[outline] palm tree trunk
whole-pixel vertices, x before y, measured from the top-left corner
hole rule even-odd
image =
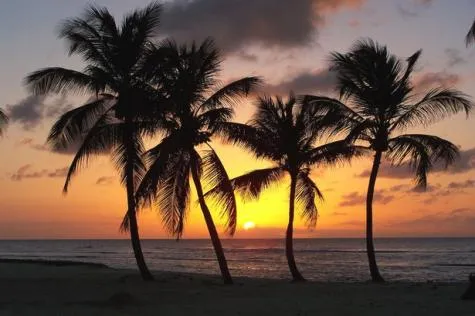
[[[384,282],[384,278],[380,275],[376,260],[374,247],[373,240],[373,215],[372,206],[376,181],[379,168],[381,162],[382,152],[380,151],[376,151],[374,159],[371,173],[369,181],[366,204],[366,243],[369,266],[372,281],[380,283]]]
[[[199,176],[195,166],[193,165],[191,169],[192,177],[195,184],[199,202],[210,236],[216,255],[219,265],[222,277],[225,284],[233,284],[233,282],[227,263],[221,242],[214,223],[210,212],[206,204],[204,197],[203,190],[201,185]]]
[[[286,234],[286,255],[290,271],[292,275],[293,281],[298,282],[306,280],[301,274],[298,269],[295,260],[293,250],[293,227],[295,208],[296,181],[296,177],[291,174],[290,196],[289,201],[289,220],[287,229]]]
[[[153,280],[153,277],[148,268],[145,261],[142,250],[141,245],[136,214],[135,186],[134,185],[134,172],[132,160],[134,155],[129,152],[134,149],[128,149],[128,157],[126,167],[126,187],[127,193],[128,211],[127,213],[129,221],[129,228],[132,245],[136,262],[143,280],[148,281]],[[132,137],[133,133],[128,133]],[[130,138],[126,141],[130,142]],[[129,148],[132,146],[128,146]]]

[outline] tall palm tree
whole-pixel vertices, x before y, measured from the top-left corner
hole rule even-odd
[[[436,136],[421,134],[399,134],[408,128],[418,126],[424,126],[461,111],[468,113],[474,107],[468,96],[457,90],[442,88],[433,89],[421,95],[416,90],[410,78],[422,51],[417,52],[408,58],[405,62],[389,52],[387,48],[369,39],[357,42],[348,53],[343,54],[335,52],[331,56],[331,69],[337,73],[337,84],[342,102],[348,102],[351,108],[335,100],[330,101],[335,107],[346,110],[351,118],[350,131],[347,140],[354,142],[362,142],[368,144],[368,149],[375,153],[368,186],[366,204],[366,243],[371,277],[374,282],[384,282],[377,266],[373,241],[373,196],[379,168],[383,156],[395,166],[408,165],[415,171],[415,183],[422,188],[427,188],[427,174],[437,162],[449,166],[457,158],[458,148],[450,142]],[[314,102],[322,102],[321,98],[314,98]]]
[[[167,97],[167,120],[163,123],[164,137],[159,144],[148,151],[145,156],[150,165],[137,192],[138,200],[150,203],[155,201],[162,215],[165,228],[178,239],[182,236],[190,202],[190,173],[195,186],[199,202],[219,264],[223,280],[227,284],[232,284],[232,279],[217,230],[204,196],[201,179],[212,185],[220,185],[227,188],[221,199],[216,201],[222,209],[221,215],[227,219],[226,228],[230,235],[235,234],[237,215],[234,193],[225,169],[218,156],[210,144],[212,137],[218,132],[217,127],[220,123],[228,121],[233,115],[233,105],[239,99],[245,96],[259,83],[259,79],[254,77],[246,77],[228,84],[215,91],[221,60],[212,40],[208,39],[199,46],[195,45],[178,47],[175,43],[170,41],[158,50],[158,55],[166,61],[161,64],[151,63],[158,66],[153,77],[160,82],[162,91]],[[198,147],[204,147],[208,150],[201,157]]]
[[[466,35],[465,40],[466,45],[467,47],[472,45],[475,41],[475,20],[474,20],[471,27]]]
[[[144,149],[142,134],[148,131],[142,121],[154,111],[150,106],[154,90],[145,80],[147,70],[144,66],[153,45],[153,39],[157,34],[161,9],[161,5],[156,1],[144,8],[128,13],[119,26],[106,8],[89,6],[81,17],[68,19],[63,22],[60,29],[59,36],[67,41],[69,48],[69,55],[79,55],[86,65],[82,72],[58,67],[41,69],[30,74],[24,81],[34,94],[61,93],[78,93],[91,97],[89,102],[62,115],[52,128],[48,137],[49,144],[56,148],[64,148],[77,143],[81,144],[69,168],[63,191],[67,192],[72,178],[89,160],[91,156],[111,151],[116,166],[120,173],[127,192],[127,217],[129,222],[132,245],[138,267],[144,280],[151,280],[152,276],[145,262],[141,247],[136,212],[135,189],[146,169],[141,158]]]
[[[3,135],[5,126],[8,124],[8,117],[0,108],[0,136],[2,136]]]
[[[256,157],[272,161],[274,165],[269,168],[255,170],[231,180],[234,189],[246,199],[253,199],[258,198],[262,191],[271,185],[283,179],[286,174],[290,177],[289,211],[285,242],[286,256],[291,274],[294,281],[305,281],[296,264],[293,249],[293,231],[295,207],[296,202],[300,207],[302,216],[310,227],[316,226],[318,211],[315,202],[316,198],[323,199],[323,195],[310,176],[312,167],[321,167],[327,165],[332,165],[349,160],[360,153],[359,146],[348,146],[345,141],[337,141],[316,146],[318,141],[340,129],[335,118],[335,113],[331,113],[324,103],[315,102],[311,105],[304,100],[300,102],[291,94],[286,102],[281,98],[260,97],[257,103],[257,110],[253,118],[248,124],[228,123],[221,124],[220,128],[226,140],[244,147],[251,151]],[[206,194],[220,197],[221,192],[226,192],[226,187],[216,187]]]

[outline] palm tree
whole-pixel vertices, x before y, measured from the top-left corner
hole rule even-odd
[[[127,213],[133,250],[142,278],[149,281],[153,278],[145,262],[140,242],[136,213],[135,188],[146,170],[141,157],[144,150],[142,135],[147,130],[142,122],[153,110],[149,105],[154,91],[145,80],[147,70],[144,66],[153,45],[152,41],[158,30],[161,5],[156,1],[144,8],[136,10],[128,14],[119,26],[106,8],[89,6],[80,18],[66,19],[61,26],[59,36],[67,41],[70,55],[79,55],[86,65],[82,72],[58,67],[41,69],[29,75],[24,81],[34,94],[61,93],[79,93],[90,97],[89,102],[62,115],[52,128],[48,137],[48,143],[54,148],[65,148],[77,143],[81,144],[69,168],[63,191],[67,192],[72,178],[80,169],[86,165],[91,156],[107,152],[112,152],[114,162],[120,173],[127,192]]]
[[[8,117],[0,108],[0,136],[2,136],[4,131],[5,126],[8,124]]]
[[[466,35],[465,40],[465,42],[467,47],[471,45],[475,42],[475,20],[474,20],[471,27]]]
[[[421,96],[414,91],[411,75],[422,51],[416,52],[404,62],[389,52],[386,46],[382,46],[369,39],[357,42],[348,54],[331,53],[331,69],[337,73],[337,83],[341,100],[350,104],[351,108],[335,100],[328,102],[341,109],[345,108],[351,118],[350,130],[347,140],[354,142],[364,142],[374,154],[373,164],[369,180],[366,203],[366,243],[371,277],[374,282],[384,282],[376,262],[373,240],[373,213],[372,206],[376,181],[380,164],[383,156],[395,166],[408,165],[415,171],[415,183],[422,188],[427,188],[427,174],[436,162],[449,166],[457,158],[458,148],[450,142],[436,136],[420,134],[408,134],[398,135],[398,133],[411,127],[427,125],[450,115],[463,111],[468,114],[473,106],[468,96],[457,90],[441,88],[432,89]],[[315,101],[323,102],[318,97]]]
[[[257,103],[257,110],[253,118],[248,124],[230,123],[221,124],[220,128],[225,136],[226,140],[244,147],[251,151],[256,157],[272,161],[274,165],[269,168],[255,170],[231,180],[234,189],[246,199],[253,199],[258,198],[262,191],[271,185],[283,179],[286,173],[290,178],[289,213],[285,242],[286,255],[290,271],[294,281],[305,281],[296,264],[293,249],[293,231],[295,207],[296,202],[300,207],[302,216],[310,227],[316,226],[318,211],[315,202],[316,198],[323,199],[323,195],[310,176],[312,167],[321,167],[327,165],[332,165],[349,160],[360,152],[358,146],[348,146],[345,141],[337,141],[317,146],[316,142],[326,135],[331,134],[340,129],[335,118],[335,113],[331,113],[324,103],[315,102],[311,105],[304,99],[300,102],[291,94],[286,102],[281,98],[260,97]],[[217,187],[206,193],[213,196],[218,196],[227,188],[223,187]]]
[[[166,105],[169,112],[163,126],[165,135],[162,141],[144,155],[149,163],[149,168],[141,183],[137,192],[137,200],[149,203],[155,201],[162,216],[165,228],[178,239],[182,236],[190,202],[190,173],[195,186],[199,202],[218,261],[224,283],[231,284],[232,280],[219,236],[211,214],[204,197],[201,180],[205,180],[211,185],[220,185],[226,189],[222,199],[215,202],[222,207],[221,215],[227,219],[226,230],[231,235],[235,233],[237,216],[234,193],[225,169],[218,156],[210,144],[212,137],[218,132],[217,127],[220,123],[228,121],[233,115],[233,105],[237,100],[246,95],[259,83],[259,78],[247,77],[230,83],[215,91],[221,60],[212,40],[208,39],[199,46],[195,45],[178,47],[174,42],[169,41],[157,52],[165,62],[159,64],[153,77],[160,82],[162,90],[167,97]],[[209,148],[202,157],[198,151],[199,146]]]

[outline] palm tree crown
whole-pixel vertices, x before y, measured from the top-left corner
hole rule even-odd
[[[67,192],[71,179],[80,168],[86,164],[91,156],[112,151],[114,162],[127,189],[128,213],[129,220],[135,221],[135,213],[134,188],[139,182],[145,170],[142,158],[144,147],[141,135],[155,130],[148,118],[157,111],[157,107],[153,106],[157,93],[147,82],[147,63],[150,53],[154,47],[153,38],[157,35],[161,6],[157,1],[144,8],[133,11],[124,18],[122,24],[118,25],[113,17],[106,8],[89,6],[80,18],[66,19],[61,26],[59,36],[67,41],[70,55],[79,55],[86,65],[82,72],[58,67],[41,69],[29,75],[24,81],[34,94],[59,93],[79,93],[90,97],[89,102],[66,113],[54,124],[48,137],[49,145],[60,150],[80,142],[79,148],[70,166],[63,190]],[[133,240],[136,256],[142,257],[138,239],[138,233],[135,226]],[[143,261],[140,265],[144,278],[151,279]]]
[[[394,55],[390,54],[387,48],[369,40],[365,40],[357,42],[347,54],[333,53],[331,57],[331,69],[336,72],[341,99],[351,105],[351,109],[338,101],[332,101],[335,107],[347,112],[349,132],[347,139],[353,142],[362,142],[368,144],[368,149],[375,152],[372,170],[369,183],[367,199],[367,245],[371,273],[373,281],[383,281],[377,268],[372,238],[372,203],[377,174],[382,157],[397,166],[408,164],[414,169],[416,184],[422,188],[427,188],[427,174],[437,162],[441,162],[447,166],[455,160],[458,154],[458,148],[450,142],[436,136],[421,134],[398,134],[408,128],[420,125],[424,126],[459,112],[468,113],[474,107],[468,96],[454,89],[440,88],[433,89],[420,96],[416,92],[410,77],[421,54],[420,50],[408,58],[405,63]]]
[[[161,127],[165,135],[162,141],[144,155],[149,163],[149,168],[137,192],[138,200],[148,202],[155,201],[162,216],[165,227],[172,235],[178,238],[182,236],[189,206],[190,186],[190,174],[195,184],[200,203],[220,264],[225,282],[231,283],[231,280],[216,230],[203,196],[200,180],[202,178],[212,185],[220,185],[228,189],[221,200],[217,201],[227,222],[226,229],[231,236],[235,232],[237,215],[234,193],[225,169],[210,143],[213,136],[219,132],[218,125],[231,119],[234,113],[233,106],[240,98],[248,94],[259,82],[259,78],[247,77],[230,83],[216,90],[219,68],[221,60],[212,40],[208,39],[198,46],[194,44],[190,47],[185,46],[179,47],[170,40],[155,52],[165,61],[155,68],[154,78],[160,82],[161,89],[166,98],[167,115]],[[197,149],[203,145],[207,150],[202,157]]]
[[[469,113],[473,106],[468,96],[457,90],[445,88],[438,88],[430,90],[420,97],[414,90],[414,86],[411,80],[411,75],[422,51],[417,52],[408,58],[405,67],[403,62],[395,56],[389,53],[386,47],[369,40],[358,41],[348,54],[333,53],[331,62],[333,71],[337,72],[338,84],[341,98],[351,105],[353,109],[347,108],[348,116],[353,119],[353,126],[348,138],[354,141],[358,140],[367,142],[372,150],[386,153],[386,158],[396,165],[400,165],[408,161],[414,167],[417,186],[427,187],[427,174],[435,162],[442,161],[448,164],[452,163],[457,155],[457,146],[436,136],[417,134],[408,134],[395,136],[396,133],[419,125],[425,126],[459,112]]]
[[[475,20],[474,20],[467,34],[466,33],[465,42],[467,47],[472,45],[475,41]]]
[[[317,207],[315,202],[317,198],[323,199],[323,195],[310,176],[311,168],[331,165],[346,161],[359,154],[359,146],[348,146],[345,141],[338,141],[317,146],[316,143],[330,132],[334,131],[336,126],[335,115],[324,103],[314,102],[310,105],[305,98],[300,102],[291,94],[286,102],[279,97],[275,98],[263,97],[258,100],[256,113],[248,125],[236,123],[227,123],[221,124],[220,128],[228,141],[241,145],[248,149],[258,158],[263,158],[274,162],[273,167],[253,171],[231,180],[233,187],[246,198],[257,198],[264,189],[283,178],[285,174],[289,174],[291,181],[291,194],[290,198],[289,223],[287,234],[287,255],[291,272],[295,280],[304,280],[298,271],[293,258],[292,243],[292,238],[294,211],[294,199],[301,208],[301,214],[309,226],[316,226],[318,214]],[[224,192],[223,188],[217,187],[207,193],[217,197]]]

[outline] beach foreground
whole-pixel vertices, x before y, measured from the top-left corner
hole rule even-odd
[[[284,281],[239,278],[234,286],[223,286],[218,277],[198,275],[182,275],[171,273],[155,272],[156,282],[142,282],[135,271],[115,270],[99,265],[86,265],[22,262],[18,261],[8,262],[1,261],[0,269],[0,315],[7,315],[267,315],[467,315],[474,315],[475,302],[459,300],[468,284],[420,284],[400,283],[380,285],[357,283],[312,283],[294,284]]]

